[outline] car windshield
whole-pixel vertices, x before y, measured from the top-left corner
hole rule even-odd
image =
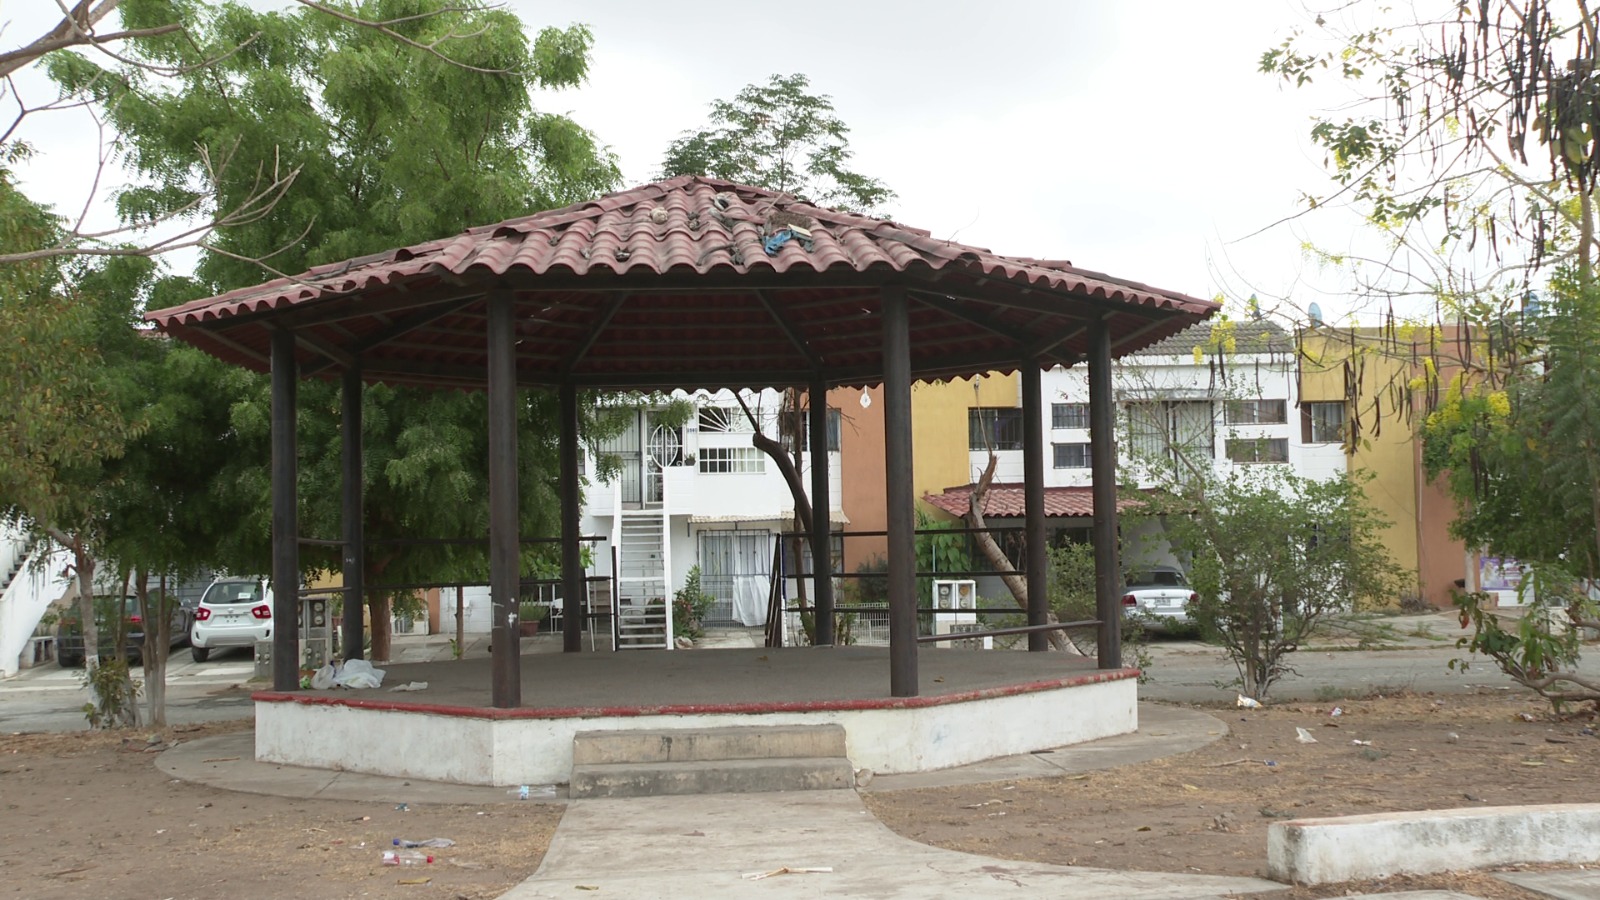
[[[1174,570],[1155,570],[1136,572],[1131,574],[1128,580],[1129,586],[1183,587],[1187,584],[1181,572]]]
[[[209,605],[238,604],[254,604],[262,601],[262,591],[259,582],[247,581],[216,582],[208,588],[201,602]]]

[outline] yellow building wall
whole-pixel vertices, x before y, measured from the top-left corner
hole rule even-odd
[[[1420,450],[1415,422],[1392,404],[1411,377],[1410,362],[1394,353],[1380,352],[1373,344],[1374,332],[1353,351],[1347,336],[1309,334],[1303,339],[1301,401],[1346,401],[1346,361],[1354,360],[1358,383],[1356,412],[1361,426],[1349,454],[1350,471],[1363,470],[1372,477],[1362,485],[1370,507],[1386,520],[1384,542],[1394,562],[1409,574],[1409,590],[1416,590],[1421,571],[1419,549],[1419,472]]]
[[[971,470],[968,442],[968,410],[975,407],[1016,407],[1020,405],[1019,376],[1015,373],[1005,374],[991,373],[968,379],[957,379],[936,383],[914,383],[912,388],[913,486],[919,509],[939,518],[949,518],[945,513],[923,502],[921,498],[951,487],[972,483],[982,474]]]

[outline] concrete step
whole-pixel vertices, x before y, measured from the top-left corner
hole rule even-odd
[[[696,762],[726,760],[834,757],[846,757],[846,737],[844,728],[836,724],[823,725],[748,726],[696,729],[663,729],[579,732],[574,738],[574,765],[634,763]]]
[[[678,762],[591,764],[574,766],[570,780],[570,798],[627,797],[719,793],[742,793],[811,790],[845,789],[854,786],[854,774],[849,760],[843,757],[792,757],[773,759],[743,759]]]

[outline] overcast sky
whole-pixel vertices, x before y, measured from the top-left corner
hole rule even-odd
[[[1354,219],[1335,211],[1245,237],[1297,211],[1301,191],[1323,191],[1327,176],[1306,138],[1319,98],[1280,87],[1256,71],[1259,55],[1307,18],[1290,0],[1244,2],[988,0],[725,2],[674,4],[628,0],[508,0],[530,28],[585,22],[595,31],[590,81],[583,89],[539,95],[541,109],[570,113],[616,151],[628,185],[655,179],[666,144],[681,132],[704,124],[708,103],[776,73],[804,72],[850,127],[857,170],[886,181],[900,196],[885,212],[908,225],[1007,254],[1072,260],[1076,265],[1199,296],[1259,294],[1266,307],[1286,297],[1299,309],[1315,299],[1331,317],[1354,308],[1354,301],[1332,294],[1340,280],[1303,259],[1300,247],[1308,237],[1337,252],[1357,240]],[[73,212],[84,203],[84,165],[94,157],[94,131],[59,114],[30,121],[24,134],[42,153],[20,172],[29,194]],[[49,26],[47,0],[0,0],[0,21],[10,21],[0,45],[13,46]]]

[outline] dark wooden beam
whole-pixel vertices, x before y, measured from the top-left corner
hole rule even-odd
[[[559,483],[561,538],[563,651],[569,653],[580,652],[587,585],[581,557],[581,488],[579,478],[579,409],[576,387],[568,381],[558,388],[560,411],[559,442]]]
[[[363,412],[362,406],[363,384],[361,368],[358,361],[343,372],[341,406],[341,457],[342,475],[341,508],[343,543],[342,573],[345,589],[343,612],[343,655],[345,659],[361,659],[364,654],[363,609],[365,597],[364,580],[365,546],[364,505]]]
[[[481,298],[474,297],[466,299],[452,299],[430,306],[385,326],[358,339],[348,348],[354,356],[360,356],[453,313],[457,312]],[[309,376],[326,367],[328,363],[321,363],[306,367],[304,374]],[[482,331],[475,331],[470,335],[477,340],[482,340]],[[330,327],[341,327],[336,323],[330,323]]]
[[[771,317],[772,321],[782,332],[794,348],[805,360],[812,369],[822,369],[822,361],[808,344],[781,307],[773,302],[766,292],[756,290],[755,295]]]
[[[1044,436],[1044,407],[1042,393],[1042,370],[1037,360],[1025,358],[1019,362],[1023,412],[1025,539],[1025,569],[1028,598],[1027,618],[1030,627],[1048,624],[1050,606],[1049,597],[1044,472],[1045,441]],[[1050,650],[1048,636],[1044,631],[1029,632],[1028,651],[1040,652]]]
[[[882,292],[882,321],[884,372],[884,405],[887,541],[891,695],[897,697],[918,696],[916,567],[911,404],[911,354],[907,301],[903,287],[889,285]]]
[[[811,470],[811,542],[813,566],[813,596],[815,604],[815,645],[832,646],[835,642],[834,599],[831,552],[831,500],[828,444],[827,386],[819,374],[808,389],[808,411],[809,451]]]
[[[517,389],[513,325],[514,305],[509,293],[497,291],[488,296],[489,316],[487,333],[488,447],[490,550],[490,587],[492,611],[492,704],[498,708],[515,708],[521,706],[520,645],[517,623],[519,568],[519,505],[517,451]]]
[[[270,459],[272,510],[272,583],[273,595],[272,665],[274,691],[296,691],[300,688],[298,634],[300,570],[298,552],[297,486],[297,377],[294,334],[287,330],[276,330],[271,338],[271,442]]]
[[[1096,615],[1101,621],[1097,634],[1098,664],[1101,669],[1121,669],[1121,606],[1118,590],[1121,576],[1119,560],[1116,467],[1115,407],[1113,395],[1110,327],[1102,320],[1091,329],[1088,379],[1090,400],[1090,425],[1093,519],[1092,529],[1096,579]]]
[[[300,331],[295,334],[297,344],[314,352],[342,368],[348,368],[354,364],[355,356],[346,349],[335,346],[308,332]]]
[[[628,298],[627,293],[619,293],[609,299],[577,348],[562,362],[560,368],[563,375],[571,374],[577,365],[582,361]]]
[[[1026,345],[1036,340],[1037,334],[1014,331],[1003,324],[991,321],[988,317],[975,314],[961,308],[959,304],[948,298],[938,296],[926,291],[908,291],[909,295],[921,304],[977,327],[992,334],[1021,345]]]

